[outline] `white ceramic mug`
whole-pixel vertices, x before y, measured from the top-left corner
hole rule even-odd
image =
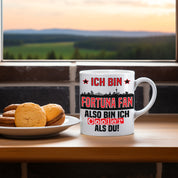
[[[128,70],[86,70],[80,72],[80,111],[81,129],[81,133],[86,135],[99,136],[116,136],[134,134],[134,122],[136,118],[142,115],[150,109],[156,100],[157,90],[154,82],[148,78],[144,77],[139,78],[135,81],[135,72]],[[138,85],[144,82],[146,82],[150,84],[152,88],[152,97],[147,106],[140,110],[136,111],[135,108],[135,97],[134,92]]]

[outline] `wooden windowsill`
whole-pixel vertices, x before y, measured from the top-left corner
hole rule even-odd
[[[7,139],[3,137],[0,137],[0,161],[12,162],[178,162],[178,115],[146,115],[141,117],[136,121],[135,126],[135,134],[127,136],[115,137],[97,137],[81,135],[80,132],[79,125],[74,126],[65,131],[58,136],[46,139],[26,140],[19,140]]]

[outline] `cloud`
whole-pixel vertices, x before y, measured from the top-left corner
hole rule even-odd
[[[94,6],[107,5],[111,6],[116,5],[120,6],[139,7],[147,7],[156,8],[171,9],[175,8],[175,0],[30,0],[26,1],[22,0],[6,0],[3,2],[5,5],[12,6],[10,7],[14,6],[19,7],[17,6],[22,6],[40,4],[43,6],[44,5],[54,5],[58,6],[58,5],[77,6],[89,6],[87,5]],[[59,7],[60,9],[60,6]]]
[[[144,7],[161,8],[168,8],[170,9],[175,8],[175,1],[171,0],[167,1],[169,0],[161,0],[163,1],[156,0],[158,1],[154,0],[149,1],[147,0],[83,0],[83,3],[91,5],[102,5],[100,4],[107,5],[114,5],[127,6],[140,7]]]

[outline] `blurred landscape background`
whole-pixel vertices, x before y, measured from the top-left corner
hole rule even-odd
[[[4,4],[4,59],[52,59],[59,59],[63,60],[72,59],[143,59],[175,59],[175,0],[153,0],[149,1],[141,0],[127,0],[129,1],[115,0],[108,1],[104,0],[78,0],[77,2],[72,0],[61,0],[60,2],[56,0],[32,1],[13,0],[15,1],[5,0]]]

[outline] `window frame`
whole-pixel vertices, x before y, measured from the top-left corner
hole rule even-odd
[[[4,61],[3,60],[3,0],[1,0],[0,5],[0,46],[1,44],[0,49],[0,59],[1,57],[0,62]]]
[[[16,60],[3,60],[3,0],[1,0],[0,5],[0,27],[1,25],[0,32],[0,46],[1,44],[0,51],[0,63],[9,62],[54,62],[52,61],[59,62],[92,62],[98,62],[100,61],[105,62],[103,61],[110,62],[143,62],[148,62],[152,63],[159,62],[166,62],[170,63],[174,62],[178,63],[178,21],[178,0],[176,0],[175,5],[176,15],[175,19],[176,27],[176,32],[175,49],[175,59],[169,60],[161,60],[163,59],[155,60],[139,60],[141,59],[135,60],[127,59],[121,60],[123,59],[109,60],[76,60],[45,60],[41,59],[35,60]]]
[[[176,0],[176,10],[175,8],[176,12],[176,18],[175,19],[176,23],[175,21],[176,25],[176,51],[175,49],[176,52],[175,57],[176,57],[175,61],[178,62],[178,33],[177,35],[178,31],[178,0]]]

